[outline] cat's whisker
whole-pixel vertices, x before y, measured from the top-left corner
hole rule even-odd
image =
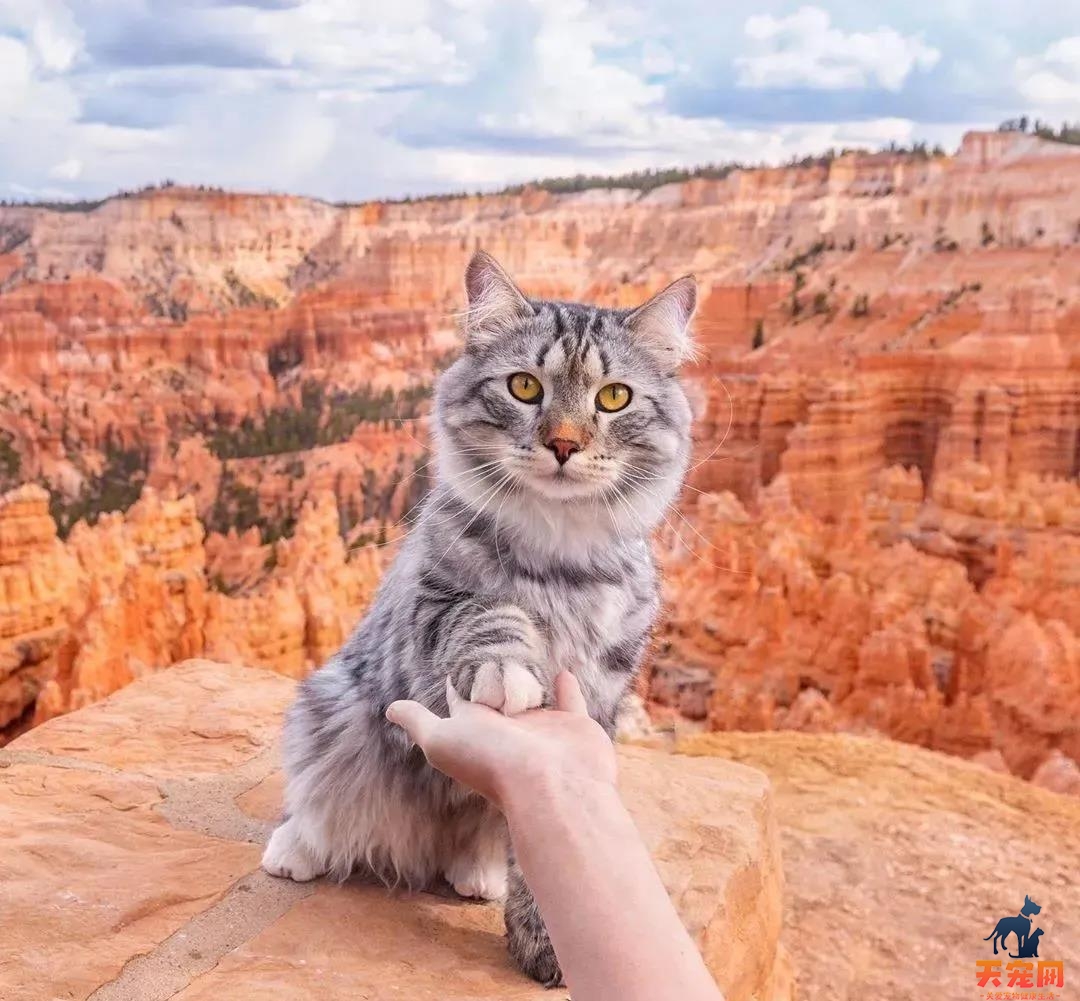
[[[723,567],[704,559],[695,550],[683,537],[662,511],[660,516],[679,540],[694,557],[704,563],[722,571],[738,575],[751,576],[751,572],[734,568],[729,566]],[[676,507],[667,508],[684,522],[705,545],[725,555],[730,556],[727,551],[718,547],[699,531]],[[650,491],[647,487],[642,486],[642,490],[658,500],[662,499]]]
[[[453,498],[453,495],[449,495],[430,511],[423,508],[423,503],[418,504],[416,514],[403,517],[396,522],[396,526],[413,526],[425,518],[434,516],[446,508]],[[501,464],[501,460],[493,460],[470,470],[461,477],[463,483],[480,482],[491,470]],[[367,548],[382,548],[399,544],[401,537],[380,543],[369,543],[359,544],[348,547],[349,552]],[[444,519],[433,523],[442,524],[451,519]]]
[[[483,449],[474,446],[472,447],[458,447],[456,451],[463,454],[472,455],[486,454],[490,449]],[[410,475],[414,476],[421,471],[430,467],[438,461],[438,457],[433,455],[431,459],[414,469]]]
[[[506,473],[503,478],[481,496],[478,508],[471,518],[454,538],[443,554],[439,558],[430,570],[435,571],[442,561],[453,549],[456,544],[465,533],[480,516],[499,490],[504,486],[515,476],[511,473]]]
[[[496,459],[473,468],[459,475],[456,479],[456,483],[461,486],[473,486],[482,482],[485,477],[502,465],[502,459]],[[418,513],[416,518],[403,518],[400,523],[413,524],[422,517],[434,515],[444,508],[453,498],[453,494],[448,494],[433,510],[429,511],[424,510]]]
[[[693,465],[687,471],[687,476],[695,470],[702,464],[712,458],[723,446],[727,439],[733,425],[734,409],[734,402],[732,397],[723,380],[717,379],[721,387],[724,391],[727,397],[729,405],[729,414],[727,426],[723,435],[720,441],[714,449],[704,459]]]
[[[715,496],[708,491],[704,491],[685,482],[679,485],[679,493],[683,490],[689,490],[702,496]],[[639,478],[635,480],[633,477],[628,477],[633,483],[657,482],[662,482],[663,478],[658,476],[650,475],[646,478]],[[644,468],[630,463],[626,463],[625,468],[633,473],[648,474],[650,471]]]
[[[506,570],[501,554],[499,543],[499,517],[507,500],[511,496],[509,492],[504,496],[494,516],[495,525],[494,532],[496,556],[499,563],[500,569],[505,576]]]

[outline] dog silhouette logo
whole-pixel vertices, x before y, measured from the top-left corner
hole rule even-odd
[[[1026,952],[1031,934],[1032,917],[1040,913],[1041,907],[1028,896],[1025,896],[1024,904],[1018,915],[1002,917],[997,923],[993,931],[984,941],[993,940],[994,955],[998,954],[999,941],[1004,951],[1008,953],[1007,940],[1010,935],[1015,935],[1016,939],[1017,953],[1013,958],[1037,956],[1038,940],[1042,933],[1040,928],[1034,936],[1033,952]]]
[[[1040,957],[1041,940],[1044,933],[1042,927],[1033,927],[1042,907],[1027,895],[1018,913],[999,918],[992,932],[982,940],[992,941],[994,956],[1004,953],[1002,958],[975,959],[976,984],[980,988],[1017,988],[1021,990],[987,991],[983,996],[983,1001],[1043,999],[1055,1001],[1063,996],[1054,989],[1065,987],[1065,962],[1060,959]],[[1034,988],[1042,991],[1037,994],[1022,993]]]

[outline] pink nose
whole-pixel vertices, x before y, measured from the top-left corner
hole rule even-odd
[[[554,454],[560,466],[564,465],[569,459],[572,454],[581,451],[581,445],[577,442],[569,439],[561,438],[555,438],[547,440],[546,445]]]

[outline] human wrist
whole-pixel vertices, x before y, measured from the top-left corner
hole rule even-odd
[[[499,805],[511,827],[521,823],[529,823],[536,817],[558,817],[579,812],[591,804],[619,800],[615,785],[607,780],[579,773],[568,773],[560,769],[539,768],[526,775],[518,775],[515,781],[507,783],[499,792]]]

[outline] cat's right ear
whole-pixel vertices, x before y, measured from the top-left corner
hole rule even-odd
[[[465,317],[466,350],[483,348],[523,319],[535,315],[534,308],[500,264],[489,253],[479,250],[473,256],[466,269],[465,279],[468,307]]]

